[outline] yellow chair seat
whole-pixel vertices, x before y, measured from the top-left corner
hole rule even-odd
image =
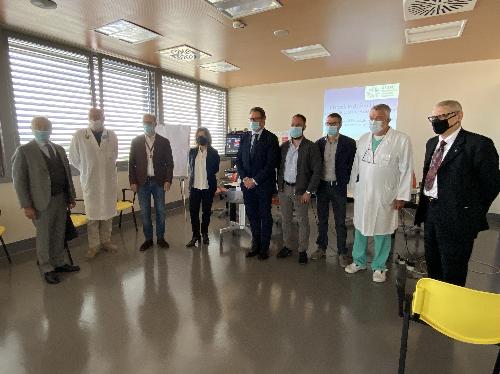
[[[4,226],[0,226],[0,236],[1,236],[5,233],[6,229]]]
[[[500,294],[489,293],[466,288],[427,278],[418,280],[413,298],[412,311],[420,315],[419,318],[443,334],[456,340],[473,344],[500,344]]]
[[[118,201],[116,205],[116,210],[119,212],[124,210],[129,209],[133,207],[133,205],[131,202],[127,201]]]
[[[87,216],[83,214],[71,214],[71,219],[75,228],[78,227],[82,226],[86,224],[87,224],[88,220]]]

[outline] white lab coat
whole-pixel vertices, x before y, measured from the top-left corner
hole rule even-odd
[[[363,135],[357,142],[357,149],[351,175],[350,188],[353,193],[354,203],[354,215],[353,222],[355,227],[365,236],[393,234],[398,226],[398,211],[393,208],[394,200],[410,201],[413,166],[413,160],[411,143],[408,136],[396,130],[390,128],[373,155],[371,144],[373,135],[369,133]],[[375,163],[370,162],[372,156]]]
[[[75,131],[69,150],[69,161],[75,168],[79,170],[85,208],[85,213],[90,220],[108,220],[116,215],[117,187],[117,175],[116,162],[118,155],[118,142],[116,134],[113,131],[105,129],[102,134],[100,146],[98,144],[92,131],[88,128]]]

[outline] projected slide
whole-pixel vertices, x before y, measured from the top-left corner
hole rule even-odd
[[[363,134],[369,131],[369,119],[368,114],[371,107],[377,104],[384,103],[390,106],[392,110],[391,115],[391,127],[396,129],[397,117],[397,111],[399,92],[399,83],[389,84],[361,87],[334,89],[325,90],[324,103],[324,123],[329,114],[335,112],[340,114],[343,119],[341,133],[350,137],[356,140]],[[322,132],[326,133],[325,125]]]

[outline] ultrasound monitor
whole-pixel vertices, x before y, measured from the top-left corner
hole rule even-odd
[[[225,155],[229,157],[233,157],[237,155],[243,133],[238,133],[236,134],[227,134],[226,138],[225,151]]]

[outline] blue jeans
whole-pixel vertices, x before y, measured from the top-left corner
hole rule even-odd
[[[138,193],[139,202],[141,210],[141,217],[144,235],[146,240],[153,240],[153,231],[151,215],[151,194],[153,197],[156,215],[156,236],[160,239],[164,238],[165,230],[165,220],[166,216],[165,199],[165,193],[164,188],[152,179],[148,179],[145,184],[139,188]]]

